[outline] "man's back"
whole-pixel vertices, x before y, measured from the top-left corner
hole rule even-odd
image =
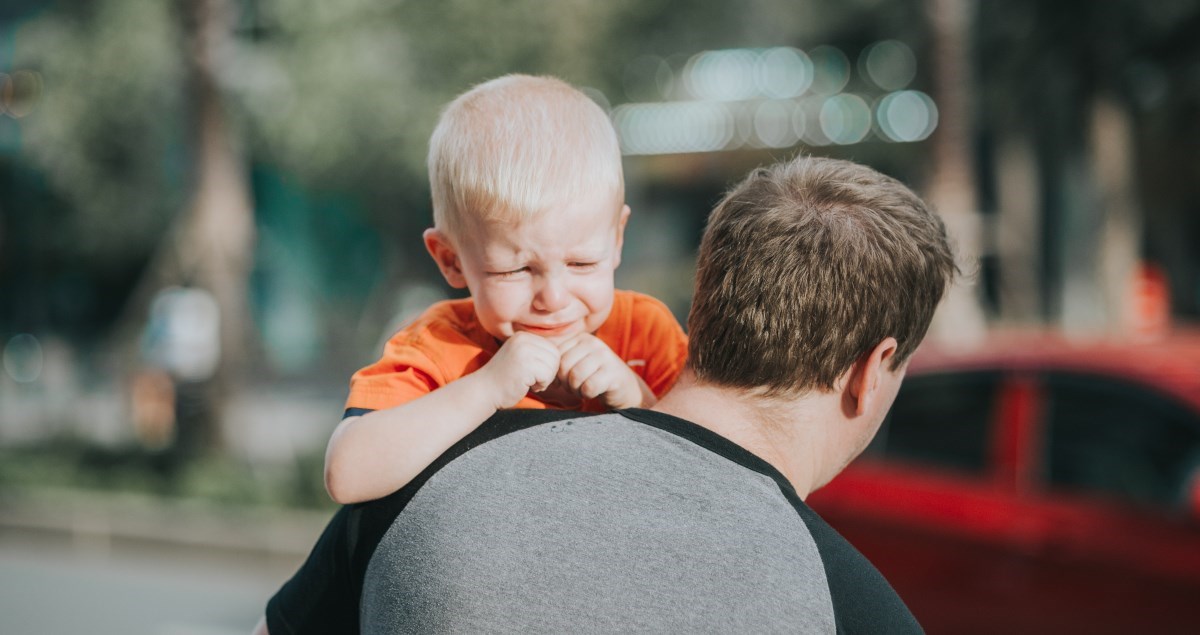
[[[764,462],[721,437],[682,420],[649,411],[562,420],[524,427],[482,443],[441,466],[402,506],[369,559],[363,579],[361,606],[362,632],[639,632],[668,630],[730,632],[835,632],[839,617],[825,568],[835,566],[855,579],[852,597],[837,598],[867,608],[878,630],[915,623],[883,579],[798,500],[781,475]]]

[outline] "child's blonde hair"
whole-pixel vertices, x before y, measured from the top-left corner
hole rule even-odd
[[[445,108],[430,140],[428,162],[435,226],[452,237],[459,236],[464,226],[482,221],[520,221],[533,217],[576,196],[615,195],[614,215],[619,212],[624,193],[620,149],[612,123],[604,111],[581,91],[556,78],[512,74],[485,82],[460,95]]]

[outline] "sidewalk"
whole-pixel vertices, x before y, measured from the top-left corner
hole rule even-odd
[[[229,507],[200,501],[174,501],[124,494],[106,494],[60,489],[14,490],[0,491],[0,540],[19,539],[65,544],[79,550],[105,552],[126,548],[148,549],[165,548],[239,559],[251,564],[292,569],[304,560],[333,512]]]

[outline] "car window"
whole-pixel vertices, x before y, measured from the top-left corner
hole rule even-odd
[[[983,474],[986,470],[987,443],[1001,375],[995,372],[971,371],[909,376],[904,382],[884,423],[868,450],[868,455],[920,465],[947,469],[974,474]]]
[[[1046,375],[1046,479],[1051,486],[1128,501],[1175,508],[1182,506],[1185,495],[1185,483],[1200,464],[1200,416],[1168,396],[1131,383],[1097,376],[1055,373]]]

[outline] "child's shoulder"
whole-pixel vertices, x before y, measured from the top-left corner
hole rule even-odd
[[[392,336],[393,341],[400,340],[424,339],[427,335],[443,333],[457,333],[473,340],[475,332],[481,328],[475,315],[473,301],[469,298],[440,301],[432,305],[416,316],[402,325]]]
[[[656,316],[671,317],[672,313],[665,303],[655,297],[639,292],[619,289],[614,291],[613,314],[623,314],[627,319],[636,320]]]

